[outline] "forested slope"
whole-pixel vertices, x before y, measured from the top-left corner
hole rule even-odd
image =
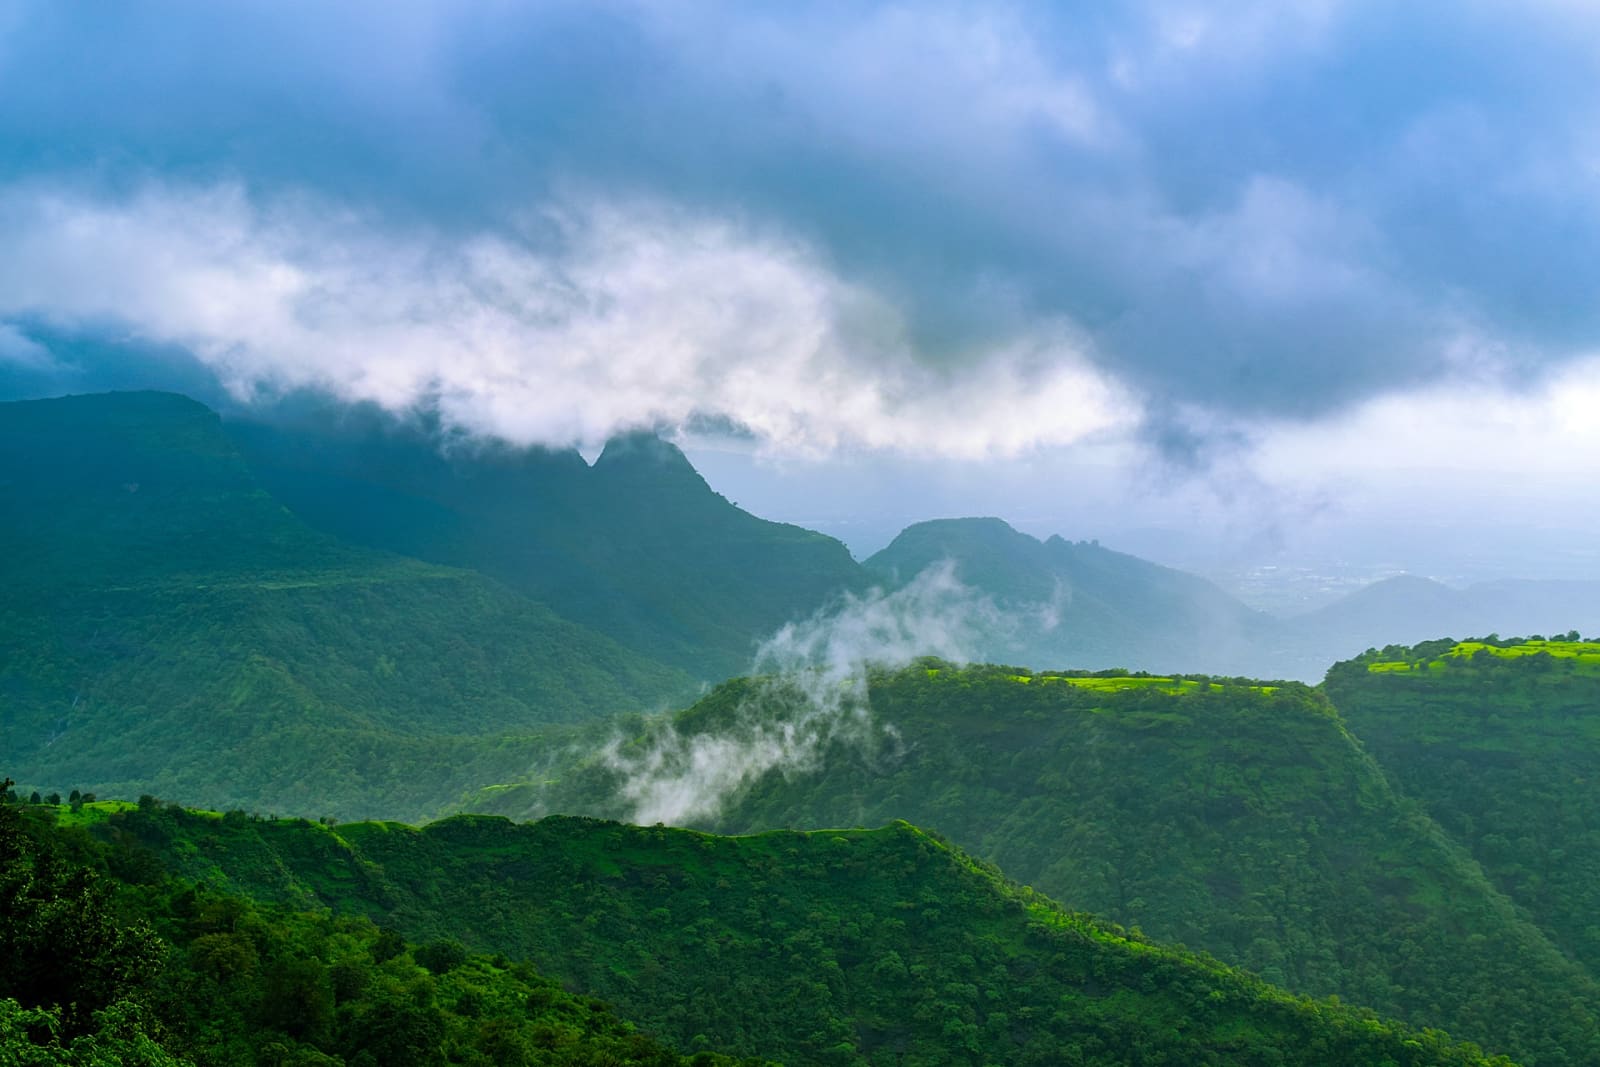
[[[615,1016],[599,1002],[570,993],[526,963],[470,953],[454,941],[413,944],[363,918],[297,911],[168,876],[150,853],[93,840],[80,829],[78,813],[12,804],[0,805],[0,891],[7,906],[0,914],[0,1063],[30,1067],[237,1067],[248,1064],[276,1067],[499,1065],[641,1065],[668,1067],[691,1062]],[[693,1058],[694,1067],[717,1067],[729,1061],[706,1053]]]
[[[286,428],[239,423],[228,429],[267,486],[307,521],[344,539],[485,573],[645,655],[712,682],[747,670],[759,641],[792,619],[810,614],[844,591],[864,588],[868,578],[841,543],[816,532],[751,516],[711,489],[675,446],[644,433],[609,441],[591,469],[576,451],[512,449],[485,442],[447,442],[416,428],[351,417],[335,430],[324,424]]]
[[[1342,997],[1421,1024],[1432,1023],[1531,1062],[1579,1064],[1600,1060],[1595,1023],[1600,990],[1492,886],[1472,859],[1414,805],[1398,797],[1322,695],[1307,687],[1107,675],[1035,674],[1012,668],[927,666],[873,676],[869,696],[874,721],[893,728],[893,740],[869,747],[840,742],[816,760],[775,770],[735,797],[707,826],[734,833],[777,827],[870,826],[898,816],[926,825],[1052,896],[1165,940],[1194,945],[1296,991]],[[793,717],[777,686],[754,680],[729,683],[675,720],[675,742],[641,738],[635,751],[694,752],[694,737],[744,737],[753,722]],[[538,799],[551,810],[628,814],[623,768],[681,769],[635,758],[632,763],[598,762],[575,772]],[[486,796],[487,806],[529,803],[529,791]]]
[[[0,405],[0,681],[0,746],[16,776],[46,789],[77,785],[105,793],[177,792],[211,804],[338,814],[430,815],[487,773],[528,765],[527,743],[510,742],[517,758],[501,759],[502,738],[532,735],[551,725],[660,704],[690,691],[687,676],[644,658],[479,575],[346,545],[308,528],[259,487],[207,408],[180,397],[150,392]]]
[[[148,803],[120,814],[96,813],[95,836],[116,845],[130,867],[168,866],[234,893],[333,907],[336,915],[364,915],[416,939],[460,938],[471,949],[529,958],[538,969],[615,1003],[620,1013],[680,1047],[706,1047],[809,1064],[1465,1064],[1483,1062],[1479,1054],[1431,1032],[1407,1030],[1355,1009],[1293,997],[1208,960],[1105,926],[1007,882],[946,844],[902,822],[876,831],[777,832],[739,839],[566,817],[519,825],[498,818],[460,817],[418,829],[387,822],[329,826],[198,814]]]
[[[1333,667],[1325,684],[1331,697],[1404,792],[1418,799],[1451,834],[1465,843],[1498,886],[1528,913],[1553,941],[1595,975],[1600,975],[1600,644],[1564,639],[1486,643],[1431,642],[1411,648],[1388,648]]]

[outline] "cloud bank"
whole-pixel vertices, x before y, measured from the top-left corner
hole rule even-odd
[[[742,426],[780,452],[862,447],[950,455],[1005,455],[1132,431],[1173,456],[1232,440],[1264,420],[1320,421],[1386,396],[1468,375],[1510,391],[1587,357],[1600,341],[1600,233],[1597,18],[1585,5],[1323,1],[1299,4],[857,4],[415,3],[179,3],[94,12],[41,0],[9,5],[0,39],[0,188],[24,253],[10,256],[0,314],[32,344],[82,335],[193,350],[239,394],[311,386],[396,407],[435,402],[461,426],[526,441],[588,440],[625,425],[671,425],[708,416]]]
[[[755,226],[696,216],[658,203],[573,197],[545,205],[508,228],[463,235],[420,227],[397,234],[358,215],[300,197],[259,206],[239,187],[147,187],[122,200],[107,202],[25,186],[0,190],[0,226],[10,237],[12,254],[0,263],[0,314],[68,330],[99,323],[144,342],[188,350],[241,399],[311,388],[397,410],[430,407],[451,427],[529,445],[597,444],[621,430],[724,418],[779,451],[822,452],[848,445],[962,456],[1008,455],[1026,447],[1069,443],[1132,422],[1131,403],[1083,357],[1083,340],[1061,322],[1035,322],[990,342],[981,362],[943,367],[920,358],[901,312],[871,290],[837,277],[812,248]],[[7,350],[44,352],[10,325]]]

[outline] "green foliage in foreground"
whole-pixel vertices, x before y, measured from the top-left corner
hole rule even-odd
[[[0,917],[0,1063],[9,1067],[174,1067],[185,1065],[312,1067],[403,1065],[527,1065],[634,1064],[663,1067],[691,1063],[619,1019],[598,1001],[570,994],[527,964],[468,953],[459,943],[441,940],[416,946],[360,917],[294,911],[165,876],[150,855],[96,842],[80,831],[56,827],[48,810],[0,806],[0,886],[6,906]],[[707,1054],[693,1058],[694,1067],[714,1067],[729,1061]]]
[[[769,772],[738,796],[706,828],[741,833],[778,827],[869,826],[900,816],[932,828],[1053,897],[1165,940],[1195,946],[1297,992],[1339,996],[1420,1025],[1439,1025],[1490,1048],[1539,1064],[1600,1063],[1600,987],[1525,919],[1439,827],[1394,791],[1321,694],[1303,685],[1022,673],[1014,668],[925,665],[871,679],[870,704],[877,723],[893,725],[895,740],[874,747],[836,742],[809,766]],[[758,722],[774,723],[797,713],[782,705],[783,687],[757,681],[729,683],[675,720],[678,741],[660,752],[693,753],[697,737],[739,738]],[[551,809],[629,815],[618,771],[599,763],[571,776],[542,798]],[[529,801],[509,792],[483,802]]]
[[[364,915],[425,942],[456,938],[471,948],[531,959],[539,969],[616,1003],[624,1014],[682,1047],[775,1056],[795,1064],[1447,1064],[1504,1063],[1431,1031],[1409,1031],[1364,1011],[1288,995],[1240,972],[1066,911],[906,823],[874,831],[775,832],[742,839],[565,817],[518,825],[497,817],[459,817],[418,829],[388,822],[328,827],[300,822],[219,818],[148,804],[105,817],[94,830],[136,863],[169,863],[237,892],[331,905],[338,916]]]
[[[1403,791],[1420,800],[1440,823],[1467,846],[1492,879],[1567,953],[1600,978],[1600,642],[1534,641],[1431,643],[1410,648],[1391,647],[1331,668],[1325,685],[1330,695]]]
[[[260,488],[208,409],[180,397],[151,392],[0,405],[0,701],[0,748],[13,775],[47,791],[75,786],[128,797],[159,791],[213,806],[337,815],[429,816],[495,768],[528,767],[531,734],[688,693],[688,677],[642,657],[483,576],[344,545],[307,527]]]

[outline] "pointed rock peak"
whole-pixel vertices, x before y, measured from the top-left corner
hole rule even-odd
[[[704,480],[679,448],[649,431],[640,431],[611,438],[592,467],[592,473],[603,481],[613,483],[622,482],[635,487],[652,486],[706,487]]]
[[[594,464],[595,469],[648,466],[666,466],[693,470],[692,465],[679,448],[650,431],[636,431],[610,438]]]

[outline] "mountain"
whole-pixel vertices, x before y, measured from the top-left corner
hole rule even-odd
[[[1161,939],[1197,947],[1299,993],[1339,996],[1420,1025],[1439,1025],[1497,1051],[1538,1064],[1600,1062],[1600,987],[1527,921],[1441,828],[1396,793],[1324,696],[1302,684],[1254,685],[1113,673],[1033,673],[1011,668],[957,668],[931,662],[871,678],[867,704],[838,714],[870,713],[878,730],[841,729],[821,752],[800,752],[732,794],[705,827],[735,834],[784,827],[876,825],[895,816],[936,828],[958,844],[1046,894]],[[538,798],[550,809],[642,817],[635,802],[653,777],[666,790],[696,788],[702,756],[735,759],[742,747],[805,734],[817,713],[799,690],[761,679],[727,683],[658,733],[573,773]],[[506,790],[484,799],[485,810],[511,811],[536,795]]]
[[[985,634],[977,659],[1047,668],[1103,669],[1112,667],[1320,681],[1330,660],[1357,655],[1368,648],[1427,640],[1445,634],[1600,632],[1600,582],[1511,580],[1483,582],[1459,589],[1417,576],[1400,576],[1371,584],[1317,611],[1284,620],[1253,610],[1207,580],[1087,542],[1070,542],[1056,535],[1041,542],[995,518],[933,520],[911,526],[863,565],[875,579],[891,587],[904,585],[929,566],[950,561],[957,577],[1001,607],[1000,623]]]
[[[755,518],[712,491],[675,446],[647,433],[610,440],[591,469],[577,452],[512,448],[485,443],[451,443],[423,429],[352,416],[336,427],[323,422],[286,428],[240,423],[229,431],[266,487],[307,522],[344,540],[482,572],[643,654],[711,683],[747,670],[759,641],[792,619],[809,615],[843,591],[864,588],[866,578],[843,544],[810,530]]]
[[[1506,580],[1478,583],[1459,589],[1416,576],[1401,576],[1377,582],[1319,610],[1288,621],[1304,657],[1354,657],[1367,649],[1432,640],[1445,633],[1463,637],[1496,633],[1600,633],[1600,581]]]
[[[524,960],[568,986],[612,1001],[620,1014],[677,1048],[770,1056],[792,1063],[861,1065],[1038,1064],[1474,1064],[1488,1062],[1477,1050],[1343,1006],[1292,997],[1242,973],[1064,910],[907,823],[867,830],[768,833],[741,839],[556,816],[524,826],[497,818],[459,817],[417,829],[388,822],[325,827],[305,822],[219,818],[147,802],[133,811],[76,813],[118,851],[120,867],[205,878],[206,892],[325,906],[369,929],[373,920],[427,946],[459,940],[468,949]]]
[[[1572,958],[1600,978],[1600,760],[1600,643],[1513,640],[1501,644],[1432,642],[1409,648],[1389,647],[1334,666],[1325,687],[1403,792],[1419,800],[1436,820],[1467,846],[1495,883]]]
[[[993,517],[928,521],[911,526],[864,564],[869,573],[892,586],[903,585],[928,567],[946,560],[954,562],[957,577],[993,599],[1010,623],[989,635],[979,659],[1044,667],[1096,669],[1114,667],[1205,671],[1217,674],[1241,674],[1268,661],[1257,646],[1273,625],[1268,616],[1251,610],[1206,580],[1087,542],[1069,542],[1056,535],[1042,542]]]
[[[0,404],[0,622],[0,743],[13,773],[45,788],[78,787],[126,795],[178,789],[211,805],[338,814],[430,814],[489,773],[527,770],[552,724],[581,722],[606,713],[654,707],[692,692],[691,680],[483,576],[347,544],[311,529],[263,490],[208,408],[173,394],[132,393]]]

